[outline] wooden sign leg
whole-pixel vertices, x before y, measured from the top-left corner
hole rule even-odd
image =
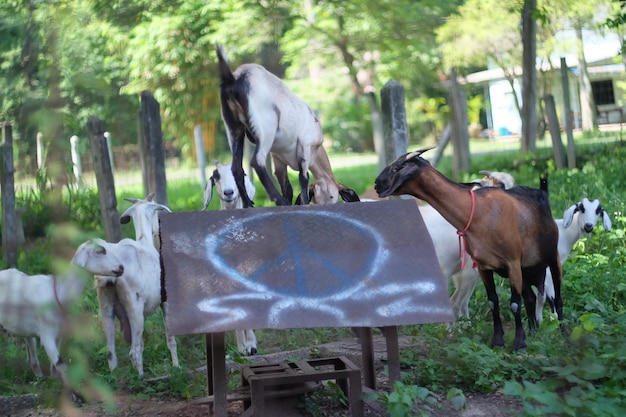
[[[225,332],[216,332],[218,333],[205,334],[205,338],[207,357],[207,380],[208,396],[213,395],[213,415],[217,417],[226,417],[228,409],[227,398],[227,386],[225,356]]]

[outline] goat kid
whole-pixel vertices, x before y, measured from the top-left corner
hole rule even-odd
[[[253,200],[247,195],[244,182],[243,151],[245,136],[256,145],[251,163],[270,199],[278,205],[292,205],[293,191],[287,175],[287,165],[299,173],[299,182],[303,204],[308,204],[309,169],[320,186],[314,192],[319,203],[337,203],[339,195],[339,188],[345,188],[334,180],[328,157],[323,147],[323,135],[319,120],[307,104],[297,96],[277,77],[258,64],[243,64],[234,71],[231,70],[221,47],[217,47],[216,51],[219,63],[221,106],[222,117],[225,124],[229,143],[233,156],[232,169],[243,203],[243,208],[253,207]],[[271,152],[275,167],[275,174],[280,184],[282,193],[279,193],[267,171],[266,163],[267,157]]]
[[[13,268],[0,271],[0,330],[4,330],[11,334],[25,338],[30,366],[37,377],[44,376],[37,355],[37,339],[38,337],[49,359],[51,368],[51,374],[60,377],[66,387],[68,384],[66,367],[60,355],[60,345],[63,331],[68,317],[67,308],[80,297],[86,284],[84,273],[72,265],[66,271],[58,276],[54,275],[28,275],[18,270]],[[123,272],[123,268],[120,264],[111,266],[107,273],[113,276],[120,276]],[[82,400],[77,393],[73,393],[77,401]]]
[[[604,228],[607,232],[611,230],[612,224],[610,218],[606,212],[602,207],[598,199],[591,201],[584,197],[582,200],[566,209],[562,219],[555,220],[559,231],[558,249],[561,263],[562,266],[568,258],[571,251],[575,243],[585,235],[593,232],[596,223],[602,218]],[[555,314],[555,307],[554,303],[555,297],[554,282],[549,269],[546,273],[544,294],[537,293],[536,318],[539,324],[543,319],[543,308],[547,298],[551,312]]]
[[[116,243],[110,243],[100,239],[93,239],[80,245],[73,259],[74,263],[94,275],[101,317],[107,343],[107,358],[110,370],[117,368],[117,358],[115,350],[115,317],[118,316],[126,340],[131,343],[130,358],[140,377],[143,377],[143,340],[144,318],[153,313],[161,305],[165,317],[167,313],[161,302],[160,269],[159,255],[151,242],[124,239]],[[175,339],[166,332],[167,342],[172,358],[173,366],[179,367]],[[110,271],[119,266],[123,266],[123,272],[120,276],[113,275]]]
[[[243,208],[243,204],[241,196],[238,191],[230,164],[226,165],[220,163],[216,161],[216,168],[211,176],[204,193],[204,205],[202,210],[206,210],[212,198],[213,188],[215,187],[219,196],[221,209],[223,210],[239,208]],[[236,335],[238,350],[241,355],[251,356],[257,354],[257,339],[252,329],[237,330]],[[254,185],[247,175],[245,175],[245,185],[248,196],[253,200],[256,190]]]
[[[562,301],[560,292],[561,269],[557,247],[558,231],[552,217],[546,192],[528,187],[514,187],[508,190],[492,187],[480,188],[474,191],[469,187],[453,182],[436,170],[420,155],[432,147],[400,156],[380,173],[375,181],[375,188],[380,197],[408,194],[426,201],[459,231],[468,252],[477,263],[479,272],[485,286],[494,322],[494,332],[491,342],[492,346],[504,346],[504,331],[499,312],[499,303],[493,273],[509,278],[511,289],[511,307],[515,320],[514,351],[526,348],[524,329],[521,316],[521,301],[523,297],[527,312],[535,312],[536,297],[531,286],[543,291],[546,267],[550,268],[554,278],[555,290],[555,307],[559,320],[562,320]],[[528,314],[530,328],[535,329],[537,324],[533,313]]]

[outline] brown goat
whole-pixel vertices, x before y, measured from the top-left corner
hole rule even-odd
[[[486,289],[494,322],[494,332],[491,342],[491,346],[504,346],[504,333],[499,311],[499,303],[493,276],[493,272],[510,279],[511,293],[511,309],[514,315],[516,328],[513,349],[518,350],[526,348],[524,329],[521,318],[521,298],[523,297],[531,331],[538,326],[534,315],[536,298],[531,286],[536,286],[542,294],[547,266],[554,277],[555,305],[558,318],[562,321],[561,278],[561,269],[557,247],[558,231],[550,210],[547,193],[541,190],[519,186],[506,190],[500,188],[486,187],[471,191],[470,187],[451,181],[431,166],[429,162],[419,156],[432,147],[401,156],[383,170],[376,179],[375,188],[380,197],[409,194],[429,203],[458,230],[459,238],[464,239],[467,251],[475,261]]]

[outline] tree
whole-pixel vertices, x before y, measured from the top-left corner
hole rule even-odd
[[[494,66],[501,69],[505,78],[510,85],[514,100],[515,106],[521,118],[521,103],[515,84],[519,74],[517,68],[521,66],[522,47],[519,24],[520,18],[516,0],[469,0],[459,8],[456,13],[448,17],[443,25],[436,30],[437,40],[441,46],[444,65],[448,68],[458,68]]]
[[[345,71],[355,101],[363,99],[367,102],[373,129],[374,146],[378,151],[382,145],[382,120],[375,94],[390,77],[408,85],[410,91],[427,90],[426,84],[433,84],[439,59],[434,43],[434,29],[443,22],[443,17],[453,10],[455,3],[450,1],[438,2],[434,1],[416,2],[407,0],[374,2],[362,0],[348,2],[338,1],[305,1],[293,8],[294,23],[285,34],[280,43],[286,59],[292,64],[292,69],[337,68],[337,61]],[[433,77],[419,86],[420,76],[412,76],[424,68]]]

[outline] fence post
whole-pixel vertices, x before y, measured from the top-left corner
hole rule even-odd
[[[111,167],[111,171],[114,172],[115,170],[114,155],[111,140],[110,133],[105,131],[104,136],[106,140],[108,150],[110,163]]]
[[[565,131],[566,131],[567,141],[567,150],[568,168],[572,169],[576,168],[576,164],[575,145],[573,135],[573,131],[572,114],[570,100],[568,69],[566,59],[562,57],[560,58],[561,70],[561,77],[563,94]]]
[[[0,170],[2,215],[2,245],[3,255],[9,268],[17,268],[17,220],[15,206],[14,171],[13,151],[12,142],[12,126],[8,123],[3,123],[2,128],[1,161],[2,165]]]
[[[141,120],[143,139],[139,141],[140,145],[140,152],[145,165],[145,173],[147,177],[147,181],[144,180],[144,187],[147,183],[148,189],[144,190],[146,195],[153,192],[155,195],[155,201],[161,204],[168,206],[165,170],[165,154],[161,127],[160,106],[149,90],[144,90],[141,94]]]
[[[406,153],[408,145],[408,129],[406,120],[405,99],[403,85],[391,78],[383,87],[381,91],[381,103],[384,139],[384,167],[392,162],[399,156]]]
[[[203,140],[203,135],[202,128],[199,124],[194,127],[194,136],[197,160],[200,176],[201,183],[203,190],[206,186],[206,161],[204,145]]]
[[[39,169],[43,168],[45,159],[45,145],[43,139],[43,133],[41,132],[37,132],[36,139],[37,164],[37,168]]]
[[[82,188],[83,186],[82,169],[82,165],[81,158],[78,147],[79,138],[74,134],[70,139],[71,152],[71,156],[73,168],[73,172],[75,176],[78,188]]]
[[[92,150],[94,170],[95,171],[103,226],[105,234],[105,239],[110,242],[117,242],[121,240],[122,236],[119,215],[117,208],[117,203],[114,180],[110,163],[108,149],[104,135],[105,129],[105,125],[103,121],[96,117],[91,117],[88,121],[87,126]]]

